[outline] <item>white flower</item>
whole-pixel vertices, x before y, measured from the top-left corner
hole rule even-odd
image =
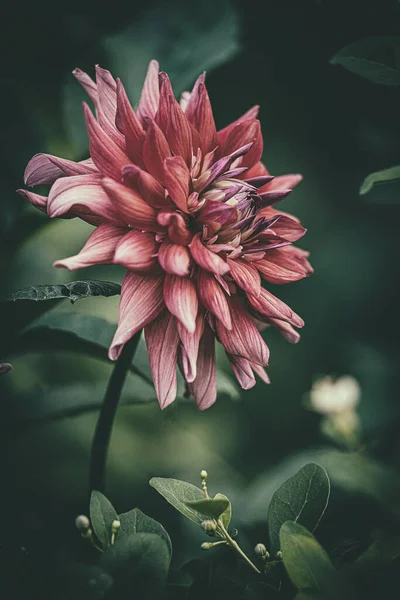
[[[359,402],[361,390],[358,382],[353,376],[343,376],[334,381],[331,377],[326,377],[315,382],[312,387],[309,394],[309,407],[316,412],[326,415],[330,415],[345,412],[355,408]]]

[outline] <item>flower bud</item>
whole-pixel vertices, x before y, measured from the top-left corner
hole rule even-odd
[[[77,528],[79,532],[84,533],[90,528],[90,523],[89,518],[85,515],[80,515],[76,517],[75,522],[76,528]]]
[[[260,543],[259,543],[255,546],[254,550],[255,554],[260,557],[264,558],[268,558],[269,557],[269,553],[268,553],[266,548],[264,544]]]
[[[213,544],[209,542],[205,542],[201,544],[201,549],[206,551],[207,550],[211,549],[213,546]]]
[[[276,554],[276,558],[280,560],[282,559],[282,552],[280,551],[279,550]]]
[[[116,519],[112,523],[111,530],[113,534],[116,534],[119,530],[121,526],[121,525],[120,521]]]
[[[202,522],[201,525],[202,528],[207,534],[212,536],[215,532],[217,528],[217,525],[214,519],[207,519]]]
[[[207,479],[208,475],[207,471],[205,470],[201,470],[200,475],[201,479]]]

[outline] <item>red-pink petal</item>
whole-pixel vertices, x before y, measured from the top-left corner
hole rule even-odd
[[[159,211],[157,218],[157,222],[162,226],[168,228],[168,236],[173,243],[179,245],[188,245],[192,239],[192,233],[187,229],[186,223],[182,215],[175,211],[168,209]]]
[[[119,310],[119,324],[109,350],[109,359],[116,360],[120,354],[125,343],[136,333],[156,318],[161,311],[165,306],[163,298],[163,275],[158,275],[154,276],[144,275],[144,276],[128,271],[125,276],[122,284],[120,305]]]
[[[122,177],[123,183],[137,190],[139,194],[148,204],[154,208],[163,208],[171,203],[165,198],[165,190],[155,178],[147,172],[135,165],[131,164],[124,167],[122,173]]]
[[[270,379],[264,367],[260,365],[255,364],[251,364],[251,366],[253,370],[264,383],[269,384],[270,384]]]
[[[29,162],[25,170],[24,177],[25,184],[31,187],[44,184],[53,184],[59,177],[94,173],[98,171],[91,160],[87,161],[77,162],[72,161],[47,154],[38,153]]]
[[[145,137],[145,133],[141,124],[137,116],[130,103],[122,83],[118,78],[117,83],[117,103],[116,124],[119,129],[125,136],[126,152],[130,159],[141,166],[143,166],[142,154],[142,150]]]
[[[261,286],[260,276],[256,268],[251,264],[241,260],[228,260],[228,264],[230,268],[230,272],[237,285],[242,288],[245,292],[250,293],[257,297],[260,294]]]
[[[149,65],[137,110],[137,115],[143,124],[144,118],[149,118],[154,119],[158,109],[160,96],[159,87],[159,65],[156,60],[152,60]]]
[[[259,193],[269,191],[289,189],[292,189],[302,181],[303,177],[301,174],[286,174],[288,175],[278,176],[263,186],[259,189]]]
[[[210,251],[201,241],[201,233],[197,233],[193,238],[190,244],[190,251],[195,262],[202,268],[215,274],[221,275],[226,274],[229,270],[229,265],[218,255]]]
[[[145,327],[144,331],[150,366],[157,396],[161,409],[165,408],[176,399],[177,388],[176,367],[179,338],[176,323],[174,317],[167,311],[165,311]]]
[[[224,148],[225,142],[228,136],[232,130],[239,124],[244,121],[247,121],[251,119],[255,119],[257,117],[259,110],[259,106],[254,106],[245,113],[235,121],[230,124],[217,132],[218,139],[218,143],[220,147]]]
[[[210,101],[204,81],[200,77],[196,83],[190,98],[186,112],[187,117],[199,134],[201,148],[204,154],[216,148],[218,144],[215,124]]]
[[[47,213],[47,205],[48,197],[44,196],[22,189],[18,189],[17,191],[21,196],[25,198],[34,206],[42,212]]]
[[[53,185],[48,196],[47,211],[48,215],[52,218],[60,217],[67,218],[79,217],[84,220],[92,224],[99,224],[104,222],[108,222],[115,225],[124,225],[125,223],[109,198],[101,183],[101,179],[99,175],[81,175],[64,178],[60,178]]]
[[[165,239],[159,247],[158,256],[158,260],[162,268],[169,274],[183,277],[188,276],[190,272],[191,258],[190,254],[186,246],[174,244],[169,239]]]
[[[126,229],[105,223],[96,228],[90,236],[81,251],[76,255],[65,259],[59,260],[54,263],[54,267],[63,267],[72,270],[83,268],[97,264],[108,264],[112,263],[116,246],[126,233]]]
[[[93,81],[89,75],[78,68],[77,68],[72,71],[72,73],[84,89],[89,96],[92,101],[96,104],[97,102],[97,84]]]
[[[155,122],[156,121],[150,121],[146,131],[146,135],[143,146],[143,161],[148,172],[159,181],[164,184],[164,163],[165,159],[171,156],[171,152],[164,135],[161,130]]]
[[[170,196],[173,201],[182,212],[188,213],[188,202],[189,188],[190,174],[185,162],[181,156],[168,157],[164,162],[164,182]]]
[[[111,74],[108,70],[102,68],[98,65],[96,65],[97,98],[96,107],[96,111],[99,124],[106,133],[121,149],[125,150],[125,138],[116,127],[117,97],[117,86],[115,81]]]
[[[267,346],[242,303],[241,299],[234,295],[229,299],[232,321],[232,329],[228,330],[219,320],[216,320],[216,330],[220,341],[228,353],[248,360],[255,363],[267,366],[269,358],[269,350]]]
[[[248,154],[251,152],[254,145],[260,136],[260,122],[256,119],[253,119],[239,122],[236,126],[231,129],[226,139],[224,147],[224,155],[230,154],[239,148],[247,144],[252,143],[252,145],[249,149]],[[251,166],[260,159],[262,152],[262,146],[261,149],[261,155],[259,148],[257,152],[260,155],[252,162]],[[243,159],[241,164],[244,163],[244,159]],[[248,157],[246,154],[244,158]]]
[[[180,321],[177,321],[177,328],[182,345],[181,350],[181,366],[186,382],[193,382],[197,375],[197,362],[200,340],[204,330],[205,323],[204,314],[199,312],[196,319],[196,328],[194,333],[189,333],[187,329],[182,325]]]
[[[87,104],[84,102],[83,107],[89,139],[90,147],[90,153],[94,163],[101,173],[118,181],[121,179],[122,168],[131,161],[116,143],[104,132],[94,117]]]
[[[261,273],[264,279],[275,284],[282,284],[302,279],[312,273],[313,269],[305,257],[301,254],[297,254],[297,248],[290,246],[266,252],[265,257],[261,260],[253,264]]]
[[[196,326],[195,324],[198,311],[198,300],[196,288],[192,279],[166,274],[164,282],[164,300],[168,309],[187,329],[190,333],[194,333]]]
[[[192,130],[185,114],[177,102],[173,99],[170,106],[170,113],[165,135],[171,150],[175,156],[182,156],[188,166],[190,166],[193,152],[192,149]]]
[[[109,197],[116,209],[122,216],[128,226],[141,230],[152,231],[157,231],[160,229],[156,220],[156,211],[150,206],[132,189],[109,178],[103,178],[102,184]]]
[[[232,368],[239,383],[243,390],[247,390],[252,388],[256,384],[256,380],[254,376],[251,364],[248,360],[235,356],[229,355],[228,353],[228,358]]]
[[[127,269],[140,272],[149,270],[157,264],[157,253],[158,245],[155,240],[154,234],[136,230],[132,230],[125,234],[120,240],[115,250],[113,263],[124,265]]]
[[[228,330],[232,329],[231,315],[226,295],[220,285],[212,274],[202,269],[198,271],[197,280],[197,289],[200,301],[204,307],[216,316]]]
[[[261,292],[258,298],[248,293],[247,297],[251,307],[258,313],[262,315],[286,321],[296,327],[303,327],[304,323],[303,319],[293,311],[291,310],[289,306],[269,292],[265,288],[261,288]]]
[[[202,411],[210,407],[217,400],[216,379],[215,350],[215,342],[214,335],[210,327],[206,325],[200,341],[197,362],[197,375],[194,381],[188,384],[189,390],[195,400],[198,409]]]

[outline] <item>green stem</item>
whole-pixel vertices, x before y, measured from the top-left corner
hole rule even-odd
[[[218,524],[222,531],[225,537],[226,542],[238,552],[241,556],[249,565],[256,573],[261,574],[261,572],[254,564],[246,555],[239,546],[235,540],[231,537],[226,529],[223,524],[219,519]]]
[[[89,481],[89,493],[93,490],[97,490],[104,493],[105,489],[105,472],[109,445],[111,434],[116,412],[127,373],[131,365],[141,337],[141,331],[139,331],[125,344],[115,365],[109,380],[97,423],[93,439],[91,450]]]

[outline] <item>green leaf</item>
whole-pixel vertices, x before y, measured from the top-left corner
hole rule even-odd
[[[265,583],[261,582],[254,582],[246,586],[244,600],[279,600],[282,596],[279,591],[275,588]]]
[[[400,166],[397,166],[375,172],[368,175],[364,180],[361,186],[359,191],[360,195],[364,195],[370,191],[374,185],[382,183],[389,183],[400,179]]]
[[[18,290],[6,296],[4,300],[8,302],[27,301],[44,301],[60,299],[70,299],[73,303],[78,299],[96,296],[103,296],[108,297],[120,294],[121,289],[120,285],[112,282],[91,280],[82,280],[58,285],[42,285],[32,286]]]
[[[187,505],[188,502],[196,502],[204,500],[204,494],[202,490],[189,483],[171,478],[163,478],[155,477],[150,480],[150,485],[155,489],[175,508],[185,516],[200,526],[205,517],[195,509]]]
[[[185,502],[185,506],[200,513],[206,517],[214,519],[218,519],[227,509],[229,505],[229,500],[222,498],[204,498],[197,501],[193,501]]]
[[[224,495],[220,493],[217,493],[214,497],[214,499],[223,499],[227,501],[228,501],[228,506],[220,516],[220,520],[221,519],[226,530],[228,530],[232,515],[232,507],[230,502],[228,498]]]
[[[163,595],[167,579],[170,557],[169,549],[165,541],[158,534],[144,533],[135,533],[122,539],[105,550],[100,557],[99,566],[112,575],[114,583],[115,598],[132,598],[157,600]]]
[[[392,86],[400,85],[400,36],[376,36],[374,37],[364,38],[350,44],[338,52],[331,60],[331,64],[339,64],[348,70],[374,83],[383,85]]]
[[[101,492],[95,490],[91,492],[90,505],[90,518],[93,531],[100,542],[103,548],[105,548],[111,544],[111,530],[112,522],[118,519],[118,515],[111,503]]]
[[[373,542],[357,559],[353,565],[357,568],[367,569],[372,568],[376,569],[380,567],[382,568],[387,564],[389,564],[400,557],[400,536],[383,535],[383,536]]]
[[[101,600],[106,597],[110,598],[108,595],[113,585],[113,579],[111,575],[96,565],[73,564],[68,569],[61,579],[63,590],[68,589],[68,596],[64,596],[64,594],[60,594],[60,597],[76,600]]]
[[[118,516],[121,524],[121,528],[117,535],[118,543],[122,537],[128,536],[134,533],[152,533],[159,535],[164,540],[168,547],[170,555],[172,554],[172,546],[170,538],[167,532],[160,523],[144,514],[140,509],[135,508]]]
[[[310,530],[314,531],[321,519],[327,507],[330,493],[330,485],[328,476],[324,468],[314,463],[308,463],[276,491],[271,500],[268,511],[268,523],[271,547],[272,552],[277,552],[279,548],[279,534],[282,524],[286,521],[290,520],[301,523]]]
[[[280,544],[285,568],[293,584],[300,590],[311,590],[317,592],[326,592],[333,579],[335,571],[327,554],[314,537],[306,528],[299,524],[291,521],[287,521],[282,526],[280,532]]]

